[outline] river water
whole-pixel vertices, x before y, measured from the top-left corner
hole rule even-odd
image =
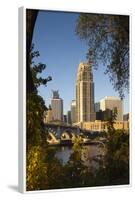
[[[82,160],[83,160],[85,165],[87,166],[94,165],[96,168],[96,162],[92,159],[100,155],[103,155],[103,148],[102,148],[98,145],[86,145],[82,147]],[[71,146],[60,146],[62,147],[58,147],[56,152],[55,156],[63,162],[63,164],[66,164],[67,163],[69,159],[71,154],[72,154],[73,150]]]

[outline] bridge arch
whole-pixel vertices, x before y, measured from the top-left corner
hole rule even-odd
[[[50,144],[59,144],[60,141],[55,137],[54,133],[50,132],[49,133],[47,137],[47,142]]]

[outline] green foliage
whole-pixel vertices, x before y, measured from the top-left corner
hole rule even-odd
[[[39,51],[34,51],[34,45],[32,45],[30,53],[30,58],[31,62],[30,63],[31,67],[31,71],[34,85],[36,89],[41,85],[42,85],[46,86],[47,82],[52,80],[52,77],[50,76],[46,77],[48,78],[43,78],[40,76],[38,75],[41,74],[43,71],[44,69],[45,71],[46,65],[41,63],[35,64],[34,60],[32,60],[36,57],[39,57],[40,56]]]
[[[114,125],[117,115],[117,109],[113,109],[115,110],[112,110],[112,114],[107,120],[107,126],[108,130],[106,138],[107,138],[107,142],[105,145],[105,150],[106,152],[104,157],[102,157],[102,159],[98,161],[99,163],[99,168],[96,173],[96,177],[95,179],[99,186],[100,185],[113,185],[128,184],[129,182],[129,133],[128,133],[123,130],[115,130]]]
[[[114,125],[115,121],[117,117],[117,108],[114,108],[112,111],[110,116],[108,117],[107,122],[107,130],[108,128],[109,135],[114,132],[115,132]]]
[[[44,149],[47,149],[46,137],[48,133],[44,131],[43,118],[43,114],[46,109],[47,109],[44,102],[43,98],[39,95],[37,93],[37,88],[42,84],[42,85],[46,85],[47,82],[51,80],[51,76],[46,79],[39,77],[39,74],[42,73],[45,68],[45,65],[40,63],[37,65],[35,65],[33,60],[34,58],[39,56],[39,52],[37,51],[33,51],[34,46],[32,46],[30,53],[30,60],[31,68],[30,66],[34,86],[36,89],[32,92],[27,92],[27,102],[26,106],[27,120],[27,135],[26,133],[27,141],[27,173],[26,171],[27,179],[27,190],[35,190],[44,189],[49,187],[48,180],[48,164],[46,163],[47,157],[48,153],[45,152]]]
[[[79,136],[75,138],[73,147],[73,151],[78,153],[81,154],[81,151],[83,147],[82,145],[83,141],[82,137]]]
[[[32,147],[28,149],[27,156],[27,174],[26,181],[27,189],[28,191],[35,190],[45,189],[45,188],[48,184],[47,179],[48,181],[47,174],[47,167],[43,161],[44,159],[42,149],[40,146],[35,146],[33,145]]]
[[[95,69],[96,68],[97,68],[101,62],[105,65],[107,66],[106,69],[105,73],[107,73],[113,85],[115,90],[118,91],[121,97],[124,97],[124,88],[128,89],[129,85],[129,16],[116,15],[98,14],[80,14],[80,15],[77,22],[76,28],[76,32],[79,37],[87,42],[89,47],[88,50],[87,57],[89,61],[90,62],[94,62]]]
[[[40,96],[36,94],[28,94],[27,97],[27,145],[31,144],[32,145],[37,145],[41,144],[42,135],[46,136],[45,135],[43,128],[43,113],[46,108],[44,102],[44,101],[41,96]],[[45,141],[45,137],[44,139]]]
[[[31,67],[30,66],[33,82],[34,86],[36,89],[35,91],[30,93],[29,91],[27,94],[27,148],[29,144],[30,145],[37,145],[41,144],[42,140],[42,139],[43,134],[45,138],[45,136],[45,135],[43,127],[43,114],[46,109],[47,109],[44,102],[43,98],[37,93],[37,88],[41,85],[46,85],[49,80],[50,82],[51,78],[52,77],[45,78],[39,77],[39,74],[41,74],[47,65],[40,63],[36,65],[35,66],[34,59],[35,57],[39,57],[39,51],[34,51],[34,45],[32,45],[30,52],[29,58]],[[44,138],[43,138],[44,141],[46,139]]]
[[[88,168],[84,165],[84,161],[82,159],[82,139],[81,137],[77,137],[74,142],[73,148],[73,152],[70,157],[68,162],[65,167],[65,174],[67,178],[66,181],[66,186],[69,187],[83,187],[85,184],[86,177],[85,177],[87,169]]]
[[[62,166],[61,162],[57,159],[55,157],[55,152],[53,149],[49,149],[47,145],[43,147],[43,146],[39,145],[41,146],[36,145],[38,146],[31,146],[28,151],[27,156],[27,179],[26,177],[27,183],[27,189],[28,191],[35,190],[43,190],[48,189],[61,188],[64,183],[63,182],[63,177],[64,175]]]
[[[109,140],[107,144],[106,164],[106,168],[108,176],[108,180],[110,184],[128,184],[129,182],[129,135],[121,130],[116,131],[110,135]]]
[[[106,153],[104,157],[101,160],[97,161],[99,162],[99,168],[96,172],[95,175],[96,173],[95,181],[96,179],[96,184],[101,185],[114,185],[129,184],[129,135],[121,130],[114,131],[110,134],[108,131],[108,135],[109,133],[108,141],[105,147],[106,149]]]
[[[73,152],[70,157],[68,162],[64,166],[55,156],[57,149],[49,147],[47,145],[43,147],[42,145],[30,146],[27,156],[27,190],[57,189],[64,188],[82,187],[99,186],[112,185],[129,184],[129,143],[129,135],[119,130],[112,133],[110,137],[106,145],[105,144],[106,151],[105,155],[99,159],[97,159],[97,167],[91,166],[86,166],[82,158],[82,151],[83,149],[81,140],[78,136],[73,147]],[[92,159],[89,161],[91,162],[94,160]]]

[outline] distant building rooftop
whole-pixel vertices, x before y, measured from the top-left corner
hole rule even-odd
[[[53,95],[53,99],[59,99],[59,91],[57,90],[52,90]]]
[[[120,97],[114,96],[106,96],[102,99],[101,98],[101,102],[103,100],[121,100]]]

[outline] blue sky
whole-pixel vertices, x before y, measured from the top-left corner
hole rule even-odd
[[[47,106],[48,106],[51,100],[52,93],[51,90],[59,90],[60,97],[64,100],[64,114],[70,109],[71,100],[75,99],[75,88],[76,78],[78,66],[81,61],[86,61],[86,55],[88,47],[84,41],[81,41],[75,33],[75,29],[76,21],[79,15],[78,13],[72,13],[40,11],[37,18],[35,26],[33,38],[33,42],[35,45],[35,50],[38,50],[40,53],[40,57],[34,60],[36,62],[40,62],[45,63],[47,67],[42,74],[43,77],[47,77],[48,75],[52,75],[52,81],[47,83],[47,87],[42,86],[38,88],[39,93],[44,99]],[[93,70],[95,87],[95,102],[99,101],[102,98],[106,96],[118,96],[118,93],[114,91],[112,86],[107,75],[104,75],[104,70],[105,68],[101,65],[97,71]],[[127,113],[129,111],[128,102],[128,94],[124,101],[124,113]]]

